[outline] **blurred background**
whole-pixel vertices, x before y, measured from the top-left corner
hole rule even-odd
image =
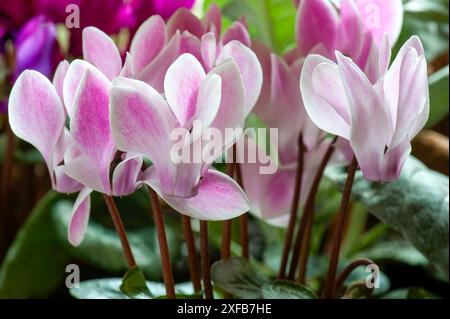
[[[0,0],[0,228],[0,298],[72,298],[65,284],[66,264],[80,265],[82,279],[121,277],[127,268],[120,244],[102,199],[97,194],[93,197],[90,222],[85,240],[80,247],[74,248],[67,242],[67,227],[74,197],[51,191],[47,169],[39,153],[31,146],[13,137],[7,123],[7,98],[13,82],[24,69],[33,68],[51,77],[55,67],[61,59],[72,59],[81,55],[80,38],[83,26],[95,25],[113,36],[124,54],[128,48],[130,38],[142,21],[154,13],[168,18],[180,4],[161,6],[162,1],[138,0],[124,1],[77,0],[66,1],[36,0]],[[376,294],[376,298],[421,298],[448,297],[448,279],[415,248],[392,228],[381,222],[369,212],[364,203],[355,203],[346,229],[342,263],[360,256],[371,258],[382,267],[381,287]],[[418,34],[424,44],[429,64],[429,77],[431,104],[431,115],[426,128],[413,142],[413,154],[429,168],[448,176],[449,154],[449,65],[449,0],[404,0],[404,24],[398,47],[411,35]],[[280,55],[295,46],[294,25],[296,10],[291,0],[206,0],[202,1],[180,1],[182,5],[192,9],[199,17],[213,1],[222,8],[224,28],[232,21],[244,18],[253,37],[266,43]],[[141,190],[134,194],[117,200],[137,261],[148,280],[161,282],[161,264],[147,196]],[[328,235],[341,195],[331,182],[325,179],[321,186],[314,229],[308,278],[312,287],[319,287],[326,273],[330,239]],[[276,274],[283,244],[284,230],[269,225],[252,217],[249,224],[251,256],[259,269],[270,277]],[[173,262],[176,282],[190,281],[180,216],[165,207],[169,247]],[[220,257],[221,223],[210,223],[210,258],[214,261]],[[81,14],[81,29],[67,29],[64,25],[68,14],[65,9],[69,3],[79,4]],[[232,253],[240,254],[237,225],[233,234]],[[356,282],[367,275],[363,271],[354,273],[349,280]]]

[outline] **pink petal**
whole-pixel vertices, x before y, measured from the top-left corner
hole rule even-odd
[[[73,207],[71,220],[69,224],[68,231],[68,239],[70,243],[74,246],[79,246],[83,239],[86,232],[89,219],[91,202],[90,204],[90,194],[92,190],[88,188],[84,188],[79,194],[77,198]]]
[[[406,139],[394,148],[388,150],[384,156],[381,171],[381,180],[387,182],[397,181],[400,177],[402,169],[407,159],[411,152],[411,145],[410,140]]]
[[[115,169],[113,174],[112,181],[112,190],[114,196],[125,196],[131,194],[136,190],[139,185],[138,180],[139,175],[140,175],[143,162],[143,158],[138,156],[132,156],[127,158],[123,161],[118,164]]]
[[[255,53],[250,49],[238,41],[233,40],[224,47],[217,59],[217,64],[223,63],[226,59],[231,58],[235,61],[238,66],[244,83],[246,99],[244,116],[249,114],[256,103],[260,94],[263,81],[263,77],[261,65]]]
[[[169,37],[173,36],[177,31],[183,32],[184,31],[188,31],[195,36],[200,39],[205,32],[204,28],[201,21],[190,11],[184,8],[180,8],[174,13],[167,23],[167,33]]]
[[[427,66],[421,43],[417,37],[413,37],[403,46],[386,75],[384,81],[384,89],[389,105],[396,131],[391,146],[394,147],[400,143],[408,136],[410,141],[425,124],[429,111],[429,98],[427,74]]]
[[[350,139],[350,114],[344,87],[337,67],[334,63],[327,59],[318,55],[311,55],[305,61],[301,75],[300,84],[304,105],[307,112],[310,118],[319,128],[328,133],[344,137],[346,139]]]
[[[133,65],[131,56],[129,52],[127,52],[125,57],[125,61],[121,71],[119,75],[121,77],[125,77],[132,78],[135,74],[133,70]]]
[[[222,80],[221,95],[221,101],[219,110],[211,126],[221,130],[222,136],[226,137],[225,130],[227,128],[243,128],[245,116],[244,112],[245,104],[245,89],[239,69],[236,63],[232,60],[228,60],[214,68],[211,72],[211,74],[216,74],[220,76]],[[224,151],[234,143],[234,139],[225,141]]]
[[[55,150],[59,137],[63,132],[65,121],[65,115],[64,108],[56,90],[45,76],[35,71],[25,70],[16,81],[11,91],[8,110],[9,120],[11,128],[15,135],[31,144],[39,150],[46,162],[49,170],[51,173],[55,164],[53,159]]]
[[[105,177],[103,172],[103,177],[98,170],[95,163],[89,158],[83,155],[79,155],[69,161],[65,161],[64,165],[61,166],[57,169],[70,178],[82,184],[83,185],[101,193],[109,194],[110,190],[109,181],[105,181]],[[108,182],[107,186],[104,184]]]
[[[257,115],[263,118],[269,118],[272,110],[270,103],[271,87],[271,49],[261,42],[256,40],[252,42],[252,49],[257,56],[260,62],[262,68],[263,74],[263,82],[261,92],[256,105],[253,110]]]
[[[64,105],[67,111],[69,118],[72,117],[73,109],[73,103],[81,80],[87,69],[96,70],[94,66],[91,64],[82,60],[77,59],[70,64],[63,82],[63,89]]]
[[[209,170],[203,177],[199,184],[197,196],[187,198],[183,198],[171,196],[166,196],[161,190],[157,179],[145,181],[173,208],[183,214],[196,219],[205,220],[225,220],[234,218],[246,212],[249,208],[248,201],[245,194],[235,181],[223,173],[213,170]]]
[[[83,30],[83,54],[84,60],[91,63],[104,73],[109,80],[110,80],[119,75],[122,67],[122,62],[120,54],[116,45],[110,37],[102,31],[94,27],[88,27]]]
[[[103,74],[94,69],[87,69],[81,80],[74,101],[74,105],[73,116],[70,123],[70,130],[78,149],[94,163],[96,169],[101,178],[105,193],[110,193],[109,174],[109,168],[116,150],[112,136],[109,118],[109,97],[110,83]]]
[[[356,0],[362,20],[365,26],[370,30],[374,37],[375,42],[379,45],[382,43],[384,34],[387,33],[389,38],[389,42],[393,45],[396,43],[401,31],[403,23],[403,9],[402,0],[392,0],[388,1],[382,0]]]
[[[215,39],[214,33],[210,32],[202,36],[201,41],[201,50],[202,60],[206,70],[208,72],[213,68],[216,58],[217,46],[216,37]]]
[[[271,127],[279,129],[279,152],[281,163],[289,163],[295,161],[297,157],[298,151],[297,143],[293,145],[293,141],[297,141],[303,125],[304,119],[306,115],[300,93],[299,81],[294,73],[285,62],[273,54],[271,57],[272,72],[271,77],[271,105],[272,111],[270,117],[262,119]]]
[[[236,40],[240,42],[246,46],[249,47],[251,46],[251,39],[247,29],[246,28],[242,23],[238,22],[234,22],[232,26],[230,26],[224,34],[222,40],[223,45],[225,45],[233,40]]]
[[[212,3],[209,7],[205,15],[204,19],[204,23],[206,27],[206,31],[211,32],[215,34],[216,39],[219,39],[221,34],[221,28],[222,20],[221,13],[220,9],[216,3]]]
[[[304,56],[308,55],[310,52],[317,44],[322,43],[329,52],[332,52],[335,42],[338,23],[338,16],[336,11],[332,4],[327,0],[302,0],[299,7],[296,22],[296,30],[297,42],[299,46],[300,53]]]
[[[81,190],[83,186],[80,183],[64,173],[64,168],[61,166],[57,166],[54,170],[56,185],[55,190],[60,193],[64,193],[68,194],[77,192]]]
[[[373,44],[368,59],[367,63],[364,69],[364,72],[370,80],[372,84],[374,84],[385,75],[388,69],[391,57],[391,49],[387,35],[386,35],[382,44],[380,48],[378,48]]]
[[[181,37],[178,31],[170,40],[168,43],[156,58],[140,72],[136,75],[136,79],[140,80],[145,82],[151,86],[159,92],[164,92],[164,79],[167,71],[170,66],[176,59],[179,55]]]
[[[345,53],[356,61],[361,54],[364,47],[364,43],[363,39],[365,30],[356,5],[353,0],[342,0],[340,8],[340,19],[336,36],[336,49]]]
[[[350,142],[362,171],[365,178],[371,180],[377,181],[381,180],[381,163],[389,137],[392,133],[391,120],[389,117],[386,109],[376,91],[362,71],[349,59],[337,52],[337,57],[339,68],[347,95],[352,118]]]
[[[201,46],[201,40],[187,31],[184,31],[181,36],[180,43],[180,48],[179,55],[181,55],[185,53],[189,53],[194,56],[197,60],[201,61],[202,59]]]
[[[63,100],[63,87],[64,79],[68,70],[69,66],[69,64],[66,60],[62,60],[58,65],[55,71],[55,72],[52,83],[56,90],[61,100],[62,102]]]
[[[167,101],[173,112],[181,125],[188,127],[193,117],[197,112],[197,97],[201,82],[205,77],[205,73],[203,68],[199,61],[191,54],[183,54],[169,67],[164,82],[164,87]]]
[[[133,74],[136,74],[156,58],[163,48],[166,41],[166,33],[164,20],[159,15],[154,15],[145,21],[139,28],[133,38],[130,48],[130,52],[133,69]]]
[[[200,120],[203,127],[209,127],[214,120],[219,110],[221,102],[221,95],[222,81],[220,76],[216,74],[210,74],[201,82],[200,88],[198,92],[197,103],[196,110],[197,108],[197,113],[195,117],[198,120]]]
[[[143,82],[122,78],[118,78],[113,81],[113,85],[111,91],[111,123],[113,135],[118,148],[123,151],[130,152],[140,155],[149,157],[152,161],[157,169],[165,189],[172,187],[173,166],[170,161],[170,134],[175,125],[176,120],[171,112],[167,103],[158,92]]]

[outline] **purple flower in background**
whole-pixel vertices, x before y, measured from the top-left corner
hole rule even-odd
[[[14,40],[15,51],[16,55],[16,63],[14,73],[14,81],[25,69],[32,69],[38,71],[48,77],[52,75],[54,61],[59,51],[56,40],[56,28],[54,24],[46,19],[44,16],[37,16],[28,21],[19,31]]]

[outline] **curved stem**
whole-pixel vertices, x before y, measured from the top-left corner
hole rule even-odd
[[[188,254],[188,259],[190,275],[194,290],[195,294],[201,291],[201,282],[199,272],[199,267],[197,258],[197,254],[195,244],[194,237],[191,225],[191,217],[184,215],[182,215],[183,225],[183,229],[184,237],[186,242]]]
[[[341,245],[343,234],[343,230],[347,216],[348,210],[351,194],[352,187],[358,163],[356,157],[354,157],[349,167],[347,177],[344,188],[341,203],[340,211],[338,215],[336,220],[336,224],[334,228],[334,239],[331,254],[327,280],[324,292],[324,298],[333,298],[335,293],[336,283],[336,275],[340,252]]]
[[[365,258],[361,258],[363,259],[358,259],[349,264],[341,273],[337,278],[335,288],[337,292],[341,290],[343,285],[345,281],[352,272],[357,268],[361,266],[368,266],[374,264],[376,264],[372,260]]]
[[[154,190],[149,187],[148,186],[148,190],[151,202],[152,209],[154,221],[156,227],[161,258],[163,275],[166,290],[167,298],[172,299],[176,298],[173,275],[170,256],[168,246],[164,223],[159,203],[158,196]]]
[[[209,256],[208,249],[208,228],[207,221],[200,221],[200,242],[201,250],[200,248],[201,254],[201,267],[205,297],[207,299],[213,299],[213,292],[211,280],[211,276]]]
[[[121,243],[127,262],[129,269],[134,268],[136,265],[135,259],[132,252],[126,233],[124,226],[116,205],[112,197],[105,194],[102,195],[110,213],[113,223],[118,234],[120,239]]]
[[[297,232],[294,245],[292,258],[288,276],[288,279],[293,280],[297,271],[297,267],[299,262],[300,252],[303,245],[304,238],[307,234],[307,228],[310,222],[312,228],[313,213],[314,215],[315,198],[317,193],[319,189],[320,182],[323,176],[326,167],[334,151],[335,145],[337,138],[335,138],[330,144],[320,164],[309,193],[306,201],[304,211],[300,221],[300,225]],[[310,240],[306,240],[307,242]]]
[[[296,178],[295,182],[294,195],[291,208],[290,216],[284,244],[278,277],[280,279],[284,279],[285,277],[286,270],[294,233],[295,223],[297,219],[299,204],[301,195],[302,179],[303,171],[304,151],[303,136],[301,132],[298,141],[299,150],[299,154],[297,159]]]

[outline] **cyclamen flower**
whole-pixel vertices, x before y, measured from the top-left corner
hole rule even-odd
[[[291,54],[294,58],[305,57],[309,54],[319,54],[334,60],[334,51],[337,50],[352,58],[359,67],[364,69],[371,51],[382,44],[384,33],[387,33],[391,44],[395,44],[401,30],[403,18],[402,0],[341,0],[338,11],[330,0],[301,0],[298,9],[296,25],[296,32],[298,49]]]
[[[264,78],[262,92],[254,111],[269,128],[278,128],[278,140],[271,141],[278,144],[278,154],[272,156],[278,157],[279,166],[275,174],[261,174],[260,169],[263,165],[265,152],[263,148],[250,138],[245,139],[246,148],[264,156],[255,163],[250,163],[244,158],[239,158],[244,188],[250,200],[252,213],[272,224],[285,227],[288,221],[294,195],[294,189],[299,151],[299,145],[298,141],[301,133],[305,149],[300,206],[304,204],[310,190],[321,161],[328,147],[330,142],[324,138],[324,133],[309,120],[303,105],[299,85],[298,86],[301,67],[301,60],[290,66],[281,58],[270,52],[270,49],[259,43],[254,43],[253,48],[261,62],[264,74]]]
[[[108,195],[123,196],[131,193],[141,185],[137,182],[142,164],[142,157],[126,154],[114,169],[112,179],[110,179],[110,169],[117,150],[112,138],[109,120],[109,93],[111,84],[107,77],[92,65],[84,61],[76,60],[69,65],[66,61],[61,62],[56,71],[53,84],[43,75],[35,71],[24,71],[15,84],[11,93],[9,109],[9,119],[12,130],[17,136],[35,146],[42,154],[47,164],[54,189],[60,192],[69,193],[80,191],[73,208],[73,213],[69,227],[69,241],[74,245],[78,245],[82,240],[88,223],[90,210],[90,193],[94,190]],[[70,119],[70,130],[65,127],[67,115]],[[86,55],[95,54],[87,46]]]
[[[130,51],[126,58],[124,67],[121,73],[122,76],[136,79],[147,83],[159,92],[164,94],[164,78],[169,67],[181,54],[190,53],[198,60],[207,72],[230,57],[238,64],[246,90],[246,108],[250,110],[256,103],[262,83],[261,67],[254,53],[248,47],[250,43],[250,37],[246,29],[241,23],[237,22],[226,31],[220,39],[221,23],[221,14],[219,8],[213,4],[207,12],[203,21],[199,20],[194,14],[187,10],[182,8],[176,11],[166,24],[160,16],[154,16],[145,21],[137,31],[131,43]],[[120,64],[120,59],[116,55],[110,64],[116,66]]]
[[[393,181],[399,178],[404,163],[411,151],[411,141],[425,125],[429,114],[429,97],[426,59],[420,39],[414,36],[404,44],[390,68],[388,69],[391,51],[388,45],[384,45],[378,56],[379,78],[373,83],[352,60],[336,52],[337,64],[321,56],[312,55],[306,59],[301,78],[301,88],[306,109],[312,121],[323,130],[349,140],[350,144],[365,178],[375,181]]]
[[[248,203],[244,193],[234,180],[222,173],[209,168],[215,158],[197,163],[172,163],[171,154],[175,142],[170,137],[173,130],[180,127],[190,131],[194,120],[201,121],[203,129],[216,128],[224,135],[225,128],[242,128],[248,111],[245,110],[245,89],[239,69],[236,63],[230,60],[218,65],[207,74],[198,60],[192,54],[182,54],[168,69],[164,82],[165,100],[155,89],[141,81],[123,78],[114,79],[111,94],[111,119],[113,134],[119,149],[149,157],[154,164],[144,173],[145,182],[157,192],[168,204],[181,213],[202,220],[222,220],[236,217],[248,210]],[[203,130],[202,134],[189,141],[185,148],[194,148],[193,143],[200,143],[202,154],[206,147],[202,142]],[[223,141],[220,146],[223,151],[234,143],[234,139],[230,141]]]

